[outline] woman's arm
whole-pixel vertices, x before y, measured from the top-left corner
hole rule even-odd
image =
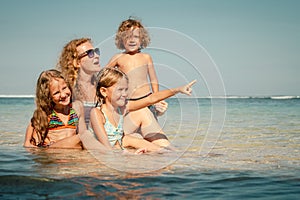
[[[171,89],[163,90],[157,92],[152,94],[145,98],[135,101],[129,101],[127,104],[127,109],[130,113],[130,111],[134,111],[154,104],[160,101],[170,97],[178,93],[182,93],[190,96],[192,92],[192,85],[196,83],[196,79],[188,84],[180,87]]]
[[[95,108],[94,108],[91,110],[90,117],[91,126],[98,140],[106,147],[110,149],[112,149],[111,145],[110,145],[106,131],[104,127],[105,121],[105,119],[103,115],[100,110],[101,109]]]
[[[75,100],[72,104],[73,109],[75,109],[77,116],[78,114],[79,120],[78,129],[78,133],[82,133],[87,130],[86,124],[85,121],[84,113],[84,109],[83,105],[81,101]]]

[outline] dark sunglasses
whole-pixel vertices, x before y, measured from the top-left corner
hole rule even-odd
[[[80,59],[86,56],[90,57],[88,58],[93,58],[94,57],[94,53],[97,53],[95,54],[100,55],[100,51],[99,48],[94,48],[96,49],[90,49],[84,52],[78,56],[78,59]]]

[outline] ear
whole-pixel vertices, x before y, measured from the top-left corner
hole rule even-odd
[[[80,59],[79,61],[76,57],[74,60],[73,58],[73,67],[74,65],[76,69],[79,69],[80,67]]]
[[[107,97],[107,88],[103,87],[100,87],[100,91],[101,95],[105,98]]]

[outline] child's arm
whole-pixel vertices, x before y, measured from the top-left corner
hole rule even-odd
[[[136,149],[140,149],[145,148],[146,150],[151,152],[160,150],[163,148],[159,146],[146,140],[142,138],[140,138],[128,135],[129,134],[124,134],[124,136],[122,140],[124,148],[125,147],[132,147]]]
[[[86,124],[85,121],[84,112],[84,108],[82,102],[77,100],[76,102],[75,100],[72,104],[73,109],[75,109],[77,116],[78,114],[79,120],[78,129],[78,133],[82,133],[87,130]]]
[[[110,149],[112,149],[111,145],[110,145],[106,131],[104,127],[105,121],[105,119],[103,115],[100,110],[101,109],[95,108],[94,107],[91,111],[90,116],[90,120],[92,129],[93,129],[96,136],[99,141],[106,147]]]
[[[146,55],[148,56],[147,61],[148,59],[148,65],[147,63],[148,68],[148,72],[149,78],[151,84],[152,92],[154,93],[159,91],[159,86],[157,77],[155,69],[153,63],[152,59],[150,55]]]
[[[29,123],[29,125],[27,127],[26,131],[25,138],[23,146],[26,147],[38,147],[34,145],[30,142],[33,137],[34,133],[35,135],[36,133],[34,129],[31,125],[31,123]]]
[[[49,146],[52,148],[82,148],[80,144],[81,141],[79,135],[73,135],[68,137],[67,137],[57,141]]]
[[[188,84],[180,87],[171,89],[163,90],[160,91],[152,94],[145,98],[135,101],[129,101],[127,104],[127,110],[130,111],[134,111],[148,106],[156,103],[162,100],[170,97],[178,93],[182,93],[190,96],[192,92],[192,85],[196,83],[196,79]]]
[[[121,55],[122,54],[117,54],[113,56],[105,67],[113,67],[118,66],[118,59]]]

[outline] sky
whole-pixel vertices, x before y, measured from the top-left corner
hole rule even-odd
[[[114,35],[120,23],[132,16],[138,18],[149,31],[151,38],[151,44],[144,51],[151,54],[157,73],[161,88],[178,86],[194,79],[198,81],[194,88],[196,96],[228,95],[251,96],[290,95],[300,95],[300,1],[296,0],[168,0],[155,1],[149,0],[104,1],[98,0],[28,0],[24,1],[14,0],[0,0],[0,54],[1,58],[0,67],[0,95],[34,95],[36,82],[39,75],[43,70],[55,68],[60,53],[64,45],[72,39],[83,37],[88,37],[92,38],[94,45],[101,48],[100,66],[105,66],[111,56],[118,51],[114,44]]]

